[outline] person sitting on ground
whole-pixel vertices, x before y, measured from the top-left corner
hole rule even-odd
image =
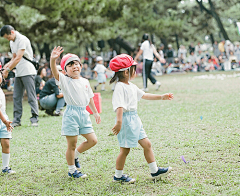
[[[85,64],[84,62],[83,67],[81,72],[81,76],[84,78],[88,79],[92,79],[92,71],[86,62]]]
[[[233,51],[230,51],[229,61],[231,64],[231,68],[233,69],[238,67],[238,60],[236,55],[234,55]]]
[[[37,97],[39,97],[39,95],[45,84],[45,81],[43,79],[46,75],[46,68],[45,70],[44,66],[43,66],[39,68],[37,74],[35,78],[35,86]]]
[[[155,56],[152,66],[151,73],[154,75],[158,76],[162,75],[162,67],[160,61],[157,61],[157,59]]]
[[[46,114],[53,116],[59,116],[63,115],[62,111],[61,111],[65,105],[65,101],[63,95],[58,87],[55,82],[55,78],[50,78],[45,84],[45,85],[40,93],[40,105],[44,111],[45,110]],[[61,66],[59,65],[58,64],[57,68],[60,73],[62,70]]]

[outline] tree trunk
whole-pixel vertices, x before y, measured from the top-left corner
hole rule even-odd
[[[179,43],[178,34],[175,34],[176,41],[177,47],[178,50],[179,48]]]
[[[216,21],[219,28],[225,40],[229,40],[229,38],[227,32],[226,32],[224,27],[223,26],[222,22],[219,16],[216,12],[215,8],[212,2],[212,0],[208,0],[209,4],[211,9],[210,10],[205,7],[202,3],[202,0],[201,1],[197,0],[196,1],[198,5],[199,5],[201,10],[203,10],[207,12],[207,14],[211,15]]]
[[[214,37],[212,33],[211,32],[210,37],[212,44],[214,44]]]
[[[166,38],[162,37],[160,37],[160,39],[164,46],[164,55],[165,53],[165,52],[168,48],[168,43]]]
[[[49,44],[48,43],[44,43],[44,48],[43,49],[46,56],[46,59],[49,63],[50,59],[50,56],[51,52],[50,51]]]
[[[225,40],[230,40],[226,31],[225,32],[225,28],[224,28],[222,23],[221,20],[216,12],[212,12],[212,14],[215,19],[222,34]]]

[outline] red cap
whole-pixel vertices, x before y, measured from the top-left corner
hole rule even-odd
[[[130,55],[125,54],[121,54],[116,56],[112,59],[111,60],[109,64],[110,69],[115,72],[122,71],[126,70],[127,69],[133,65],[137,65],[137,64]]]
[[[65,55],[64,55],[61,60],[61,63],[60,64],[62,69],[66,71],[66,68],[65,70],[66,65],[72,61],[74,61],[74,60],[79,62],[81,65],[81,62],[78,56],[74,54],[69,53]]]

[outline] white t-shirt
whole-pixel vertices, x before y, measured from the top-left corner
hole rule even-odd
[[[81,106],[85,107],[89,104],[90,100],[90,98],[94,97],[94,95],[89,82],[87,79],[81,77],[78,79],[73,79],[61,73],[59,73],[59,81],[55,80],[57,85],[60,87],[64,96],[64,99],[68,105]]]
[[[107,69],[104,65],[100,64],[97,63],[94,69],[92,69],[98,73],[105,73],[106,68]]]
[[[153,60],[153,49],[154,45],[152,44],[151,46],[150,43],[148,40],[145,40],[141,45],[140,49],[143,50],[143,59]]]
[[[145,93],[145,92],[141,90],[134,84],[130,82],[129,81],[129,85],[121,82],[117,82],[113,95],[112,99],[113,109],[116,113],[117,108],[122,107],[123,107],[123,112],[129,111],[133,111],[137,110],[137,104]]]
[[[6,109],[6,102],[5,95],[2,89],[0,87],[0,108],[1,112],[5,114],[6,112],[5,113]]]
[[[16,31],[15,30],[16,36],[16,37],[14,41],[10,41],[10,46],[12,53],[18,54],[17,53],[18,51],[22,49],[24,49],[24,56],[29,59],[32,60],[33,58],[33,53],[30,41],[27,37],[23,35]],[[28,75],[36,75],[36,70],[33,64],[23,58],[22,57],[20,61],[16,66],[16,71],[15,75],[16,77],[20,77]]]

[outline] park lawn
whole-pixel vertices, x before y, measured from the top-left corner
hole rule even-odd
[[[144,128],[152,144],[158,165],[162,167],[172,166],[173,170],[167,178],[156,182],[149,180],[150,176],[149,169],[140,146],[131,150],[125,165],[124,172],[137,180],[136,184],[126,185],[112,182],[115,170],[115,161],[119,151],[117,137],[112,134],[111,129],[114,125],[115,115],[112,109],[111,99],[112,95],[111,86],[107,85],[108,92],[101,92],[102,102],[101,124],[97,125],[92,115],[91,117],[95,132],[98,138],[98,144],[80,156],[81,170],[89,176],[87,180],[67,178],[68,169],[65,157],[66,145],[66,139],[60,135],[62,117],[55,117],[47,116],[40,110],[39,126],[33,129],[30,125],[30,108],[26,100],[24,103],[24,110],[22,122],[22,126],[14,129],[11,144],[11,158],[10,165],[17,173],[13,175],[0,175],[0,195],[185,195],[240,195],[240,138],[239,113],[240,77],[235,77],[234,72],[215,72],[208,73],[164,75],[158,78],[162,85],[159,91],[155,91],[154,86],[149,84],[150,92],[163,94],[169,92],[174,93],[174,101],[152,101],[140,100],[138,113],[143,123]],[[196,79],[196,76],[208,74],[226,74],[225,79]],[[7,113],[12,120],[13,104],[9,101],[7,105]],[[139,77],[132,81],[141,88],[143,79]],[[78,145],[83,141],[83,137],[79,136]],[[185,164],[181,158],[182,155],[189,163]],[[94,85],[95,81],[91,81],[91,85]]]

